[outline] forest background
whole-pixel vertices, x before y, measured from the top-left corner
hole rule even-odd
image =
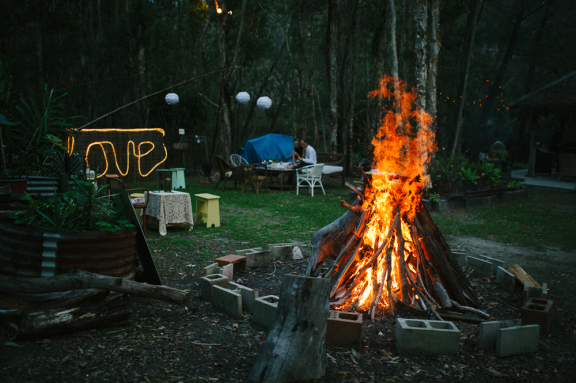
[[[308,138],[317,151],[347,153],[348,169],[370,155],[370,144],[382,112],[379,100],[368,96],[385,73],[396,74],[418,92],[418,104],[435,117],[439,157],[464,154],[475,158],[497,139],[505,143],[515,162],[528,162],[528,112],[508,107],[514,100],[576,70],[576,1],[570,0],[409,0],[219,0],[28,0],[20,1],[0,0],[3,25],[0,29],[0,59],[10,74],[9,102],[17,102],[17,94],[40,99],[46,83],[58,94],[65,93],[66,115],[83,117],[70,120],[77,127],[142,97],[189,79],[197,79],[171,90],[179,95],[180,103],[171,107],[163,100],[166,92],[142,101],[93,124],[92,128],[125,128],[164,127],[167,149],[180,140],[178,129],[185,129],[187,136],[206,136],[209,153],[227,156],[244,145],[245,141],[270,132]],[[559,123],[559,115],[540,116],[537,141],[551,145]],[[263,96],[272,98],[272,108],[265,110],[256,108],[256,98]],[[244,90],[252,96],[247,106],[237,103],[234,96]],[[179,156],[169,155],[168,167]]]

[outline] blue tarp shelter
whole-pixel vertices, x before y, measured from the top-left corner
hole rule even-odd
[[[271,133],[257,138],[246,141],[243,156],[250,163],[261,163],[270,159],[284,159],[292,156],[292,151],[294,147],[293,141],[293,137],[287,135]]]

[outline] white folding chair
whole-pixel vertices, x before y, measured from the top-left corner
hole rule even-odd
[[[314,187],[320,186],[325,196],[325,193],[322,182],[322,172],[325,164],[316,164],[314,165],[306,166],[301,168],[297,170],[296,174],[297,190],[297,195],[299,195],[299,189],[301,184],[307,183],[309,185],[303,187],[309,187],[312,197],[314,196]]]
[[[241,163],[248,164],[247,160],[241,156],[237,154],[232,154],[231,156],[230,154],[230,159],[231,163],[235,166],[240,166]]]

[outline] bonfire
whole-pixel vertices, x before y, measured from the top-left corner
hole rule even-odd
[[[422,195],[428,181],[426,166],[436,148],[432,127],[433,117],[415,107],[415,89],[408,90],[401,80],[386,75],[380,82],[380,88],[369,95],[381,98],[380,104],[387,106],[377,133],[372,142],[374,149],[374,163],[369,174],[364,174],[364,191],[347,184],[359,196],[352,206],[343,201],[341,205],[349,210],[339,219],[316,233],[312,240],[312,252],[307,271],[308,276],[317,275],[331,280],[331,307],[342,310],[359,310],[367,312],[372,318],[378,309],[390,311],[393,316],[395,308],[427,313],[432,313],[441,321],[440,308],[449,314],[449,309],[487,316],[477,308],[479,303],[463,273],[453,261],[450,248],[422,204]],[[336,258],[329,269],[319,270],[318,265],[331,256]]]

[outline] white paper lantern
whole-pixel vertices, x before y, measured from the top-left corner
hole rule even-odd
[[[250,100],[250,95],[246,92],[239,92],[236,97],[236,100],[241,104],[247,104]]]
[[[263,109],[268,109],[270,108],[272,104],[272,100],[268,97],[264,96],[265,97],[260,97],[257,101],[257,107]]]
[[[178,103],[179,101],[179,97],[177,94],[173,93],[170,93],[165,96],[165,100],[168,105],[174,105]]]

